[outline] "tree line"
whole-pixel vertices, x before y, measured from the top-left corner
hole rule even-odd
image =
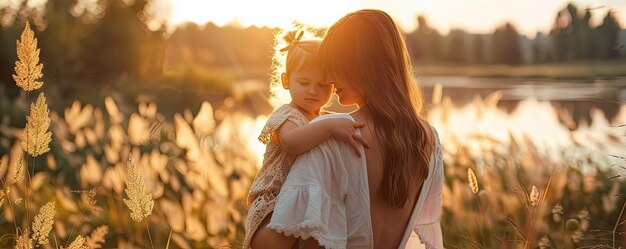
[[[459,29],[452,29],[446,37],[429,26],[425,17],[421,16],[417,18],[418,28],[407,34],[407,40],[413,59],[418,62],[473,63],[483,64],[488,63],[496,63],[514,65],[526,63],[556,63],[576,60],[595,59],[613,59],[620,58],[620,53],[623,54],[623,47],[620,43],[620,34],[624,35],[626,32],[620,27],[613,10],[608,11],[601,24],[596,26],[592,26],[591,19],[594,10],[588,9],[580,12],[575,5],[570,3],[563,9],[557,12],[552,29],[547,35],[539,31],[533,40],[519,34],[514,25],[507,23],[499,27],[491,34],[471,34]]]
[[[179,26],[169,34],[165,23],[156,28],[148,28],[146,7],[154,0],[98,0],[98,12],[76,12],[77,0],[62,1],[47,1],[42,9],[37,10],[24,4],[17,9],[5,8],[0,10],[0,83],[10,85],[15,59],[15,41],[26,20],[33,20],[42,49],[41,55],[46,77],[65,82],[80,80],[94,84],[105,84],[113,79],[128,78],[147,80],[160,77],[169,71],[183,71],[192,68],[230,68],[244,75],[249,68],[270,69],[274,29],[265,27],[251,27],[245,28],[233,26],[219,27],[211,23],[204,25],[188,24]],[[619,36],[624,33],[618,23],[613,11],[608,12],[600,25],[594,26],[590,23],[593,10],[579,10],[574,4],[570,4],[556,14],[552,30],[548,34],[538,33],[533,40],[520,35],[513,24],[507,23],[497,28],[491,34],[472,34],[458,29],[452,30],[445,36],[429,25],[425,16],[417,17],[418,27],[405,35],[412,57],[416,63],[432,63],[483,64],[494,63],[516,65],[527,63],[556,63],[576,60],[599,59],[617,59],[623,51]]]

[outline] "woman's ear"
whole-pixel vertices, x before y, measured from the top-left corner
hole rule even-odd
[[[286,73],[282,73],[281,75],[281,79],[282,83],[284,89],[289,89],[288,79]]]

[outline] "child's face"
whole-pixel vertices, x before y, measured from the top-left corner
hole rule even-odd
[[[323,75],[320,69],[315,67],[308,67],[293,72],[289,75],[285,86],[289,89],[292,101],[292,103],[296,105],[308,113],[318,115],[319,115],[320,108],[328,103],[332,94],[334,87],[324,79]],[[284,75],[283,78],[285,80]]]

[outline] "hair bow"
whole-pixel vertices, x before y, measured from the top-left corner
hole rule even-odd
[[[302,31],[300,31],[295,39],[294,38],[291,42],[287,42],[290,43],[285,47],[279,50],[280,52],[284,52],[287,51],[292,47],[296,45],[296,44],[300,42],[300,41],[303,36],[304,32]]]

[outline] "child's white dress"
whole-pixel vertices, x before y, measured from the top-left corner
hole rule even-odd
[[[369,189],[365,157],[357,157],[350,146],[331,137],[316,147],[300,155],[293,164],[287,178],[282,187],[271,219],[267,227],[288,235],[304,239],[312,237],[326,248],[360,248],[373,249],[372,225],[370,215]],[[442,233],[439,221],[441,214],[441,197],[443,186],[443,164],[439,139],[434,128],[436,147],[430,158],[429,173],[423,184],[419,198],[414,208],[400,248],[443,248]],[[311,122],[329,118],[345,118],[353,120],[349,114],[332,114],[318,117]],[[360,145],[360,154],[365,155],[364,147]]]
[[[284,122],[288,120],[300,127],[306,125],[309,121],[302,113],[293,107],[287,104],[281,106],[272,113],[266,123],[259,138],[260,141],[266,144],[266,150],[264,155],[263,164],[252,184],[249,192],[247,201],[249,208],[245,226],[246,230],[246,234],[243,246],[244,249],[250,248],[250,244],[252,236],[262,222],[274,209],[275,201],[295,159],[296,155],[289,154],[282,149],[277,141],[272,141],[272,137],[276,136],[275,132]]]

